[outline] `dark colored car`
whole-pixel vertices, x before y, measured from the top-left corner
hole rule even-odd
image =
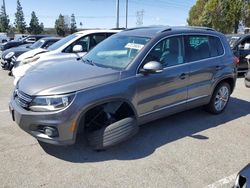
[[[9,107],[13,119],[22,129],[42,142],[67,145],[75,142],[77,134],[84,133],[90,146],[96,149],[103,149],[114,145],[126,140],[138,132],[139,125],[170,115],[196,107],[205,106],[208,111],[214,114],[222,113],[225,109],[235,86],[237,71],[234,61],[234,56],[225,36],[221,33],[209,28],[191,27],[159,27],[132,28],[111,36],[100,43],[79,60],[74,59],[69,61],[61,60],[44,62],[35,67],[19,80],[13,93]]]
[[[15,47],[25,44],[32,44],[36,42],[38,40],[45,37],[50,37],[47,35],[32,35],[28,36],[20,40],[14,41],[10,41],[6,43],[0,45],[0,51],[3,51],[13,47]]]
[[[245,75],[245,86],[249,88],[250,88],[250,56],[249,54],[246,58],[248,63],[248,71]]]
[[[250,188],[250,162],[248,165],[241,170],[238,174],[236,179],[235,184],[233,187],[234,188]]]
[[[22,54],[28,51],[33,49],[40,48],[46,49],[50,46],[62,38],[56,37],[46,37],[39,40],[33,44],[29,45],[21,45],[21,46],[8,49],[2,52],[1,59],[1,65],[3,69],[11,70],[14,64],[11,67],[11,61],[14,56],[14,60],[15,59]]]
[[[248,64],[246,59],[245,57],[250,54],[250,35],[248,34],[237,34],[233,35],[227,35],[227,39],[230,45],[231,49],[232,49],[235,56],[239,58],[239,62],[237,66],[238,72],[241,73],[247,72],[248,68]]]
[[[250,69],[249,69],[245,76],[245,83],[246,87],[250,88]]]

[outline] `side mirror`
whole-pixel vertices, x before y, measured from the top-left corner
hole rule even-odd
[[[146,63],[140,71],[140,72],[144,74],[148,74],[161,73],[163,71],[163,67],[161,63],[156,61],[151,61],[147,63]]]
[[[73,51],[74,53],[78,53],[83,51],[83,47],[80,45],[77,45],[73,46]]]

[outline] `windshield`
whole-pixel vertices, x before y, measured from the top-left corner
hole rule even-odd
[[[94,48],[87,54],[83,57],[83,61],[92,62],[96,65],[98,66],[117,69],[123,69],[127,67],[150,39],[148,38],[132,36],[123,36],[117,35],[119,36],[113,36],[105,40]]]
[[[44,43],[45,43],[45,40],[41,39],[39,40],[30,46],[29,48],[33,49],[40,48],[41,48]]]
[[[49,47],[48,48],[49,51],[55,50],[59,48],[65,44],[78,36],[77,34],[74,34],[70,35],[60,40],[53,44]]]
[[[241,37],[235,36],[228,36],[227,38],[227,42],[228,41],[231,48],[233,48],[237,42],[240,38]]]

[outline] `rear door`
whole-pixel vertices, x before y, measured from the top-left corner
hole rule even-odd
[[[219,38],[217,37],[206,35],[185,35],[185,54],[186,60],[189,65],[189,76],[188,97],[188,101],[193,101],[204,98],[208,97],[211,93],[211,87],[216,73],[222,68],[222,64],[220,56],[224,55],[224,49]]]

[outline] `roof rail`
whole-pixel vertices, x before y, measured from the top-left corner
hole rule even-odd
[[[127,28],[122,27],[120,28],[112,28],[109,30],[125,30]]]
[[[162,33],[167,31],[171,31],[173,29],[171,27],[167,27],[160,31],[160,33]]]
[[[140,29],[144,29],[158,27],[165,27],[161,25],[154,25],[152,26],[147,26],[135,27],[126,29],[123,31],[127,31]]]
[[[193,29],[196,30],[194,29],[200,30],[215,31],[217,31],[212,28],[207,27],[193,26],[177,26],[175,27],[169,27],[160,31],[160,33],[168,31],[170,31],[175,28],[178,29]]]
[[[186,26],[187,28],[194,29],[204,30],[213,31],[217,31],[215,29],[207,27],[199,26]]]

